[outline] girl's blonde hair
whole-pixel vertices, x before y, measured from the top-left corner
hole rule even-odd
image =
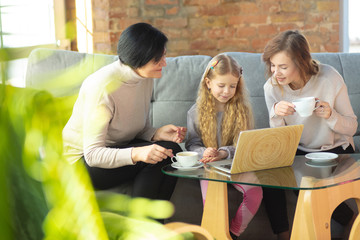
[[[230,74],[239,79],[236,89],[235,95],[226,103],[221,126],[222,133],[221,140],[221,145],[225,146],[236,145],[237,139],[240,131],[254,128],[254,123],[253,116],[250,103],[249,103],[242,74],[242,69],[232,57],[222,54],[221,54],[214,57],[208,64],[200,82],[197,101],[197,111],[200,134],[203,142],[206,147],[210,147],[219,148],[217,141],[217,112],[215,106],[215,99],[208,88],[206,82],[207,77],[210,81],[220,75],[225,75]]]

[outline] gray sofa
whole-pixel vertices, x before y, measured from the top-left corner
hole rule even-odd
[[[38,89],[45,89],[51,92],[56,97],[74,100],[82,82],[87,76],[101,67],[117,59],[116,55],[88,54],[62,50],[36,49],[30,54],[26,74],[26,86]],[[163,71],[163,77],[155,81],[150,115],[154,126],[158,127],[170,123],[181,126],[186,126],[186,114],[189,108],[193,105],[196,98],[198,85],[202,74],[211,57],[209,56],[198,55],[191,56],[167,57],[167,65]],[[268,127],[268,115],[264,99],[263,86],[265,80],[264,65],[261,59],[261,54],[256,53],[228,52],[230,56],[234,57],[243,68],[244,77],[249,93],[255,117],[255,128],[261,128]],[[356,115],[360,118],[360,54],[336,53],[314,53],[313,57],[323,63],[331,65],[337,69],[344,78],[347,85],[352,105]],[[175,205],[176,214],[168,221],[181,221],[200,225],[202,210],[202,202],[198,180],[179,179],[172,200]],[[244,239],[272,239],[272,232],[262,205],[259,211],[243,235]],[[242,199],[240,194],[229,185],[229,217],[231,218]],[[289,220],[291,220],[294,213],[296,199],[293,193],[288,193]],[[360,147],[360,123],[355,136],[356,152]]]

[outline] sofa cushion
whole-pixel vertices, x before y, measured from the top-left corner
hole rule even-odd
[[[163,70],[163,77],[155,80],[151,108],[150,112],[153,126],[158,127],[171,123],[180,126],[186,126],[186,114],[188,110],[195,102],[199,83],[204,70],[211,57],[202,55],[190,56],[167,57],[167,65]],[[88,54],[62,50],[42,49],[37,49],[30,53],[26,76],[26,85],[34,88],[47,90],[57,97],[72,96],[77,94],[83,80],[89,75],[101,67],[117,60],[117,55]],[[228,52],[227,54],[235,58],[243,68],[243,72],[254,114],[256,128],[264,128],[269,126],[268,114],[264,98],[263,86],[266,80],[265,73],[265,64],[261,61],[261,53]],[[313,58],[332,66],[342,75],[347,85],[350,98],[355,114],[360,118],[360,67],[360,53],[312,53]],[[357,152],[359,151],[360,143],[360,127],[359,125],[354,138]]]
[[[197,56],[189,56],[171,57],[167,58],[167,65],[163,70],[163,75],[161,78],[154,81],[154,87],[152,109],[152,117],[154,127],[159,127],[168,124],[173,124],[181,126],[186,126],[186,118],[187,112],[196,100],[198,87],[203,73],[208,63],[212,59],[208,56],[204,56],[201,55]]]

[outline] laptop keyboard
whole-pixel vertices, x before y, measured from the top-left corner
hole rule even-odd
[[[222,165],[219,165],[222,167],[227,169],[231,169],[231,164],[226,164]]]

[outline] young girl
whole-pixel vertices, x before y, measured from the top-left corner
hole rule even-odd
[[[185,145],[188,150],[198,152],[202,157],[201,161],[205,163],[209,162],[233,157],[238,136],[241,131],[253,128],[253,120],[251,108],[246,96],[246,92],[242,74],[242,69],[232,57],[221,54],[214,57],[209,63],[203,75],[199,88],[198,97],[196,103],[188,112],[187,120],[188,132],[188,137]],[[243,193],[243,201],[239,207],[230,227],[230,234],[235,239],[244,231],[258,209],[262,199],[262,191],[261,187],[247,185],[233,184],[236,189]],[[201,186],[203,201],[205,201],[208,181],[200,181]]]

